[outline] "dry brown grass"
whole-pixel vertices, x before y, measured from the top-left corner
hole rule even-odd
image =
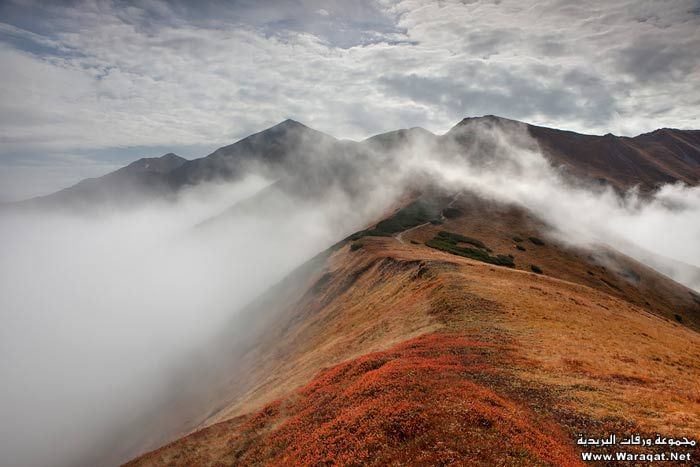
[[[669,313],[683,308],[685,325],[697,326],[698,320],[687,289],[627,259],[618,257],[619,263],[640,275],[639,284],[628,283],[613,271],[595,264],[584,252],[570,249],[546,237],[546,246],[526,245],[526,253],[514,249],[512,237],[542,236],[535,221],[513,210],[479,210],[479,206],[465,202],[459,209],[468,214],[438,227],[428,225],[409,232],[404,240],[426,241],[438,230],[447,230],[478,238],[499,254],[514,253],[517,269],[497,267],[392,238],[366,237],[360,250],[351,251],[348,244],[334,253],[320,270],[309,278],[305,296],[289,305],[263,340],[245,356],[251,362],[242,378],[248,383],[230,394],[229,403],[206,422],[206,426],[249,413],[274,400],[287,397],[325,368],[377,351],[384,350],[412,338],[437,331],[479,336],[480,340],[505,346],[510,357],[498,364],[498,372],[478,383],[544,414],[570,436],[592,424],[600,429],[627,428],[648,432],[697,437],[700,428],[700,333],[668,319]],[[207,434],[200,434],[202,441],[190,437],[141,460],[141,465],[157,465],[184,449],[207,450]],[[212,427],[230,443],[240,435],[236,420]],[[545,274],[528,272],[530,264],[539,264]],[[614,289],[600,279],[617,285]]]

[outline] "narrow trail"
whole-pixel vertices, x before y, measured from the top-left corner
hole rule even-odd
[[[453,207],[454,204],[458,199],[461,193],[457,193],[450,202],[447,206],[448,208]],[[444,220],[444,216],[441,215],[441,216]]]
[[[405,244],[403,237],[404,234],[412,231],[427,225],[431,222],[426,222],[415,226],[400,232],[393,236],[402,244]],[[447,205],[448,208],[452,207],[459,197],[461,193],[457,193],[453,198]],[[443,216],[441,212],[440,218],[444,221],[445,219],[444,214]]]
[[[400,232],[394,236],[401,244],[405,243],[402,237],[404,234],[424,226],[430,224],[430,222],[426,222],[426,223],[421,224]]]

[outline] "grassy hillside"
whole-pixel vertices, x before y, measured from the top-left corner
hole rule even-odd
[[[251,365],[240,368],[234,379],[246,382],[233,388],[226,403],[196,432],[133,461],[130,465],[310,465],[334,460],[344,466],[356,463],[437,465],[456,460],[474,465],[577,465],[578,454],[575,440],[579,433],[598,437],[613,432],[695,437],[700,431],[700,307],[689,290],[629,259],[609,250],[579,251],[546,236],[546,229],[524,212],[480,204],[478,200],[463,198],[454,207],[464,214],[437,225],[427,223],[406,233],[406,238],[364,236],[358,249],[351,240],[342,243],[308,277],[303,295],[278,311],[261,341],[252,346],[246,356]],[[485,252],[513,255],[514,267],[501,266],[424,245],[435,238]]]

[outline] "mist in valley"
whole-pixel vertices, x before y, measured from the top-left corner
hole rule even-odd
[[[484,120],[463,124],[442,137],[417,129],[356,143],[308,136],[305,129],[285,129],[300,148],[283,160],[250,165],[237,179],[207,180],[179,191],[176,198],[118,207],[106,205],[92,211],[36,208],[3,212],[0,226],[0,303],[3,325],[0,329],[0,371],[4,382],[0,394],[0,448],[6,465],[108,465],[121,462],[192,429],[217,407],[215,387],[234,375],[221,375],[239,356],[232,350],[236,341],[247,339],[246,322],[237,320],[238,312],[304,262],[356,231],[367,228],[388,215],[404,200],[431,186],[451,194],[471,192],[489,202],[515,205],[526,209],[550,226],[548,234],[573,245],[595,249],[602,243],[618,249],[700,291],[696,270],[678,264],[700,265],[700,189],[668,184],[645,196],[634,190],[622,195],[610,187],[572,181],[563,168],[551,166],[522,124]],[[221,347],[222,330],[231,347]]]
[[[235,355],[215,355],[206,347],[226,328],[230,341],[245,337],[247,330],[236,328],[236,312],[293,269],[350,232],[373,214],[372,208],[351,208],[345,194],[330,189],[325,198],[314,203],[277,193],[249,210],[221,215],[232,206],[273,190],[274,182],[254,175],[236,182],[208,185],[186,190],[174,201],[153,201],[137,207],[106,208],[89,213],[66,210],[38,210],[3,214],[0,231],[0,307],[3,325],[0,329],[0,371],[4,382],[0,391],[0,447],[5,465],[41,466],[110,465],[125,461],[147,448],[155,448],[170,437],[193,428],[211,406],[209,387],[216,384],[215,369],[224,369],[216,359],[235,359]]]

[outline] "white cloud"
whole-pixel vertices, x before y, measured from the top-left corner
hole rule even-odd
[[[243,2],[228,7],[212,1],[196,11],[178,3],[168,4],[153,0],[122,9],[104,0],[66,8],[36,5],[23,13],[36,12],[36,33],[7,23],[0,30],[5,42],[0,51],[0,157],[15,152],[59,152],[129,146],[222,145],[289,117],[339,137],[359,138],[401,127],[422,126],[441,133],[464,116],[492,114],[585,132],[634,134],[662,126],[699,127],[700,99],[693,84],[700,81],[700,17],[691,2],[666,3],[617,1],[576,4],[554,0],[532,4],[517,1],[473,2],[407,0],[390,2],[279,2],[274,5]],[[51,23],[42,22],[41,17],[52,16]]]
[[[307,201],[286,195],[261,197],[260,209],[227,216],[200,227],[200,223],[264,189],[268,183],[256,176],[233,184],[201,186],[182,193],[176,203],[155,202],[129,210],[104,210],[98,214],[47,211],[4,215],[0,232],[0,350],[0,374],[6,383],[0,386],[0,449],[3,465],[34,466],[117,465],[145,449],[152,449],[199,421],[213,408],[212,398],[219,386],[235,376],[235,346],[253,333],[255,316],[237,320],[237,312],[297,266],[387,209],[389,194],[353,202],[339,190],[326,191],[322,200]]]

